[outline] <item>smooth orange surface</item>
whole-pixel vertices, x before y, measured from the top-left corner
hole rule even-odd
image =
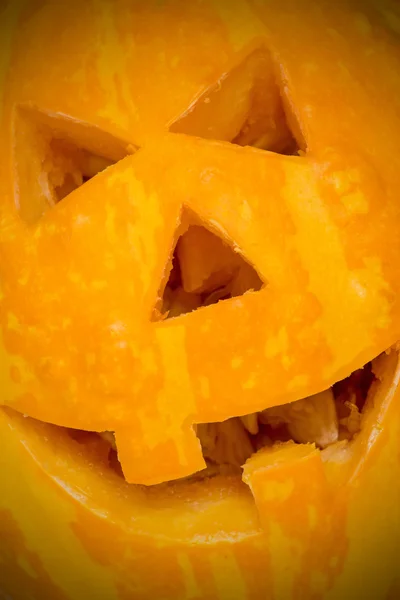
[[[205,462],[191,425],[249,413],[319,392],[390,347],[400,338],[400,228],[398,132],[400,128],[400,15],[395,3],[333,3],[326,0],[267,0],[168,2],[34,1],[7,4],[2,12],[0,182],[0,400],[5,406],[0,427],[4,448],[0,473],[2,539],[0,588],[20,599],[29,584],[33,598],[87,598],[100,589],[108,598],[230,598],[343,597],[348,591],[377,598],[395,594],[394,571],[399,565],[399,403],[393,374],[355,442],[322,464],[317,450],[305,458],[285,457],[281,467],[257,470],[247,479],[256,501],[243,483],[225,478],[148,489],[124,483],[104,465],[81,456],[76,443],[49,425],[39,425],[13,411],[58,425],[93,431],[115,430],[119,456],[128,482],[152,484],[182,477],[201,469]],[[193,213],[252,263],[265,284],[264,289],[160,323],[152,319],[183,222]],[[51,137],[54,133],[115,163],[54,206],[49,207],[45,177]],[[273,133],[286,142],[279,92],[301,155],[294,156],[230,144],[252,85],[270,87],[255,103],[255,119],[269,118],[261,146],[280,151]],[[293,471],[293,490],[277,502],[262,490],[286,485]],[[310,478],[313,484],[302,492],[301,481]],[[386,560],[375,560],[379,546]],[[267,97],[272,109],[260,110]]]

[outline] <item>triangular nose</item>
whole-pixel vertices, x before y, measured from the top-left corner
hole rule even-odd
[[[189,225],[180,236],[174,249],[170,274],[164,290],[160,290],[161,303],[158,308],[159,312],[158,318],[171,318],[190,312],[204,306],[208,306],[230,298],[240,296],[251,290],[256,291],[260,290],[264,284],[254,267],[236,250],[225,240],[204,225],[196,224]]]

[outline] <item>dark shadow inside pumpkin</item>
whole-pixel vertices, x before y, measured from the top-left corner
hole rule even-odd
[[[59,115],[53,115],[28,107],[19,107],[16,112],[14,135],[15,162],[17,174],[17,184],[15,192],[16,204],[22,219],[28,223],[34,223],[50,208],[65,198],[72,192],[99,173],[123,158],[129,153],[127,143],[90,125]]]
[[[170,132],[229,142],[242,146],[248,146],[288,155],[300,154],[306,150],[306,144],[299,124],[290,106],[280,74],[268,50],[262,47],[254,51],[239,64],[225,73],[213,84],[206,89],[191,105],[188,110],[170,125]]]

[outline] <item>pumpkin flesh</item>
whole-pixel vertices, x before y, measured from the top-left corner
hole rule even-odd
[[[349,2],[339,9],[321,0],[312,8],[305,2],[239,2],[237,11],[227,11],[223,3],[172,2],[168,10],[151,1],[141,8],[118,1],[109,7],[93,0],[82,6],[49,2],[7,10],[16,13],[2,106],[0,237],[0,344],[1,432],[8,451],[0,457],[1,535],[8,545],[0,550],[1,581],[6,593],[21,595],[28,586],[34,598],[78,598],[98,590],[110,597],[223,598],[233,592],[248,598],[330,594],[334,597],[396,594],[399,418],[397,349],[385,353],[399,338],[398,285],[398,163],[397,140],[399,91],[396,14],[368,4],[359,14]],[[195,227],[216,236],[222,257],[202,251],[202,239],[186,244]],[[373,376],[355,385],[361,366],[371,363]],[[365,551],[378,545],[386,550],[385,561]],[[174,255],[183,264],[181,283],[174,273]],[[337,382],[351,377],[340,392]],[[63,540],[63,562],[58,540]]]

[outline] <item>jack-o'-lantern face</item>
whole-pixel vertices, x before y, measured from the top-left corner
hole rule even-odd
[[[312,593],[311,570],[321,570],[325,591],[343,567],[346,554],[346,491],[386,429],[398,378],[400,264],[399,163],[398,143],[400,78],[393,73],[400,60],[400,46],[388,24],[394,12],[358,12],[349,5],[338,9],[324,2],[297,3],[242,2],[232,11],[222,2],[101,4],[92,7],[65,5],[50,1],[34,9],[17,8],[2,105],[0,236],[0,398],[9,427],[23,435],[40,465],[60,444],[75,465],[74,447],[101,467],[108,496],[122,486],[150,538],[149,519],[174,490],[184,501],[215,502],[224,489],[237,518],[240,504],[250,488],[264,535],[278,522],[285,538],[295,540],[286,547],[296,575],[292,584]],[[202,589],[197,596],[177,595],[171,597],[218,597]],[[180,502],[171,509],[176,518],[184,510]],[[145,491],[129,484],[160,485]],[[205,537],[208,525],[196,523]],[[40,436],[51,440],[46,451]]]

